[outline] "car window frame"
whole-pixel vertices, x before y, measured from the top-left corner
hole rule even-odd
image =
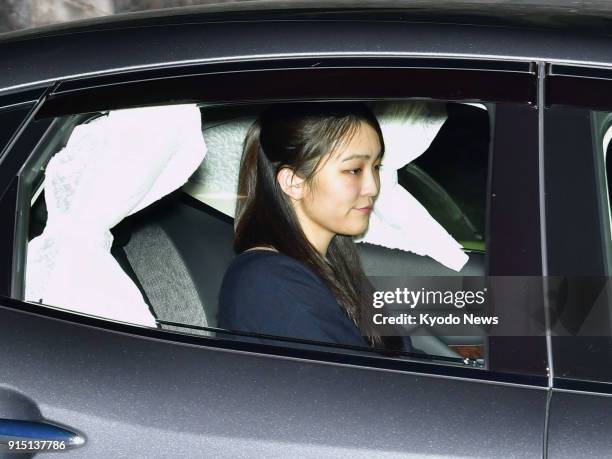
[[[216,64],[206,64],[207,73],[200,73],[202,66],[150,70],[150,80],[146,80],[147,71],[129,72],[64,81],[57,84],[45,99],[40,110],[36,113],[36,120],[41,121],[67,114],[73,114],[76,106],[81,113],[118,108],[166,103],[170,100],[174,102],[191,102],[194,100],[177,100],[166,92],[151,93],[145,82],[154,81],[172,92],[172,87],[176,87],[178,82],[184,82],[184,77],[202,79],[208,77],[218,78],[221,73],[225,79],[229,73],[245,78],[257,71],[259,75],[271,72],[281,76],[287,69],[305,71],[304,75],[312,76],[313,64],[322,59],[297,59],[292,63],[298,67],[291,67],[292,61],[285,59],[277,61],[257,62],[249,62],[252,67],[248,73],[236,63],[232,63],[234,70],[220,72]],[[536,103],[537,99],[536,82],[533,62],[514,62],[456,59],[378,59],[353,59],[329,60],[328,66],[320,65],[316,67],[317,71],[323,72],[330,69],[355,72],[362,68],[371,78],[377,78],[385,72],[395,71],[404,76],[412,74],[422,85],[421,90],[433,90],[439,83],[441,77],[459,73],[464,77],[457,80],[467,84],[472,93],[467,93],[469,101],[490,103],[517,101],[537,113]],[[517,378],[524,383],[546,386],[546,376],[541,365],[534,374],[534,364],[525,365],[525,361],[510,363],[516,350],[517,339],[512,339],[509,346],[496,339],[496,349],[509,355],[510,359],[498,367],[493,367],[486,371],[443,365],[442,374],[453,374],[457,368],[460,373],[467,369],[472,375],[474,371],[484,373],[475,379],[506,381]],[[510,80],[513,85],[523,85],[518,93],[515,87],[511,87],[509,92],[504,93],[505,86],[492,84],[476,87],[472,83],[472,77],[476,74],[490,82],[496,76],[502,75],[504,82]],[[386,85],[375,90],[365,91],[357,96],[353,95],[350,99],[368,100],[377,99],[389,94],[389,89]],[[438,367],[440,364],[409,361],[403,360],[398,364],[405,365],[419,364],[421,368]],[[511,274],[502,265],[493,265],[491,272],[501,275]],[[221,340],[213,347],[241,346],[228,340]],[[109,321],[81,317],[78,319],[112,326]],[[258,348],[262,351],[269,350],[267,345],[253,345],[249,343],[245,349]],[[294,351],[283,348],[292,355],[313,352],[316,357],[318,351]],[[166,332],[155,330],[140,330],[139,333],[151,334],[161,333],[164,337]],[[197,337],[197,342],[206,345],[212,345],[209,338]],[[466,90],[458,91],[460,98],[447,100],[465,101]],[[408,98],[426,97],[422,94],[407,93],[402,96]],[[330,100],[325,95],[316,97],[309,93],[309,99]],[[544,343],[537,341],[538,352],[545,351]],[[23,241],[16,241],[14,249],[15,254],[19,245],[23,246]],[[279,348],[272,346],[272,354],[279,355]],[[263,101],[254,96],[245,102]],[[127,101],[121,100],[129,94],[131,99]],[[61,311],[52,312],[65,317]],[[490,155],[490,168],[494,160]],[[116,324],[124,329],[129,326]],[[143,90],[134,91],[137,86]],[[262,99],[268,103],[271,98]],[[539,233],[532,235],[539,239]],[[107,97],[112,92],[115,97]],[[492,61],[499,65],[490,65]],[[447,90],[442,95],[449,95]],[[444,368],[451,369],[445,373]],[[490,209],[487,203],[487,214]],[[15,255],[15,261],[20,260]],[[390,363],[396,360],[388,359]],[[162,73],[169,72],[170,76]]]
[[[571,276],[591,278],[594,286],[602,285],[612,274],[612,235],[610,231],[610,205],[606,191],[606,181],[609,187],[610,176],[606,178],[605,163],[601,154],[603,146],[598,143],[604,138],[599,125],[603,121],[601,112],[612,112],[612,97],[604,90],[612,88],[612,69],[595,66],[560,64],[552,64],[547,67],[544,123],[546,161],[547,203],[547,237],[549,248],[548,267],[550,276]],[[605,345],[606,337],[590,336],[553,336],[551,354],[553,365],[553,386],[560,389],[612,394],[612,372],[601,373],[601,360],[589,358],[589,349],[597,349]],[[559,183],[560,178],[572,173],[581,174],[585,179],[579,185],[572,182],[572,192],[582,205],[573,204],[572,200],[562,199],[555,200],[555,196],[562,194]],[[580,246],[582,258],[569,249],[561,241],[574,240],[578,233],[569,225],[560,227],[559,223],[569,214],[580,221]],[[554,143],[555,133],[564,129],[571,130],[574,138],[572,148],[564,149],[563,140]],[[607,316],[598,317],[598,323],[608,323],[608,337],[612,330],[612,300],[608,300]],[[612,347],[600,354],[612,361]]]

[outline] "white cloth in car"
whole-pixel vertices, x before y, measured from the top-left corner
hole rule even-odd
[[[374,110],[382,130],[385,144],[385,151],[381,173],[381,186],[379,195],[376,201],[367,232],[355,241],[369,243],[429,256],[440,263],[459,272],[468,260],[468,256],[463,252],[462,247],[429,213],[423,205],[398,183],[397,171],[415,159],[427,150],[447,118],[444,106],[440,104],[415,102],[376,103]]]
[[[373,105],[383,132],[386,149],[381,175],[381,191],[373,213],[368,231],[358,242],[365,242],[430,256],[445,266],[458,271],[464,266],[468,259],[461,247],[412,195],[397,183],[397,170],[409,163],[425,152],[439,131],[446,118],[444,104],[403,101],[378,103]],[[205,127],[204,135],[209,151],[206,159],[183,189],[199,200],[232,217],[235,211],[238,174],[244,139],[249,126],[256,120],[254,115]]]
[[[200,110],[194,105],[176,105],[115,111],[75,128],[66,146],[49,161],[46,169],[44,190],[48,214],[47,224],[42,234],[28,244],[25,299],[120,321],[155,327],[156,322],[138,289],[110,254],[113,237],[109,230],[124,218],[142,209],[183,185],[202,161],[206,153],[201,127]]]

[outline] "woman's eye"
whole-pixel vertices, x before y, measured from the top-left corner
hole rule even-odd
[[[362,173],[363,169],[364,168],[357,168],[344,171],[352,175],[359,175]],[[378,165],[374,165],[374,169],[377,171],[379,171],[383,165],[381,164],[376,164]]]

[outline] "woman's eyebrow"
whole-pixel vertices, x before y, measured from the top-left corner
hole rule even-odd
[[[343,159],[341,162],[343,162],[354,159],[366,159],[364,160],[370,159],[371,156],[367,154],[354,154]],[[380,152],[377,157],[376,159],[378,159],[382,156],[382,152]]]

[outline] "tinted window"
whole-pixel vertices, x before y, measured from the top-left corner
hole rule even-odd
[[[612,310],[609,281],[611,247],[609,201],[606,146],[604,140],[610,124],[610,114],[572,106],[554,106],[546,112],[546,153],[547,244],[550,276],[548,280],[553,349],[552,353],[556,377],[597,381],[611,381],[612,346],[610,314]]]

